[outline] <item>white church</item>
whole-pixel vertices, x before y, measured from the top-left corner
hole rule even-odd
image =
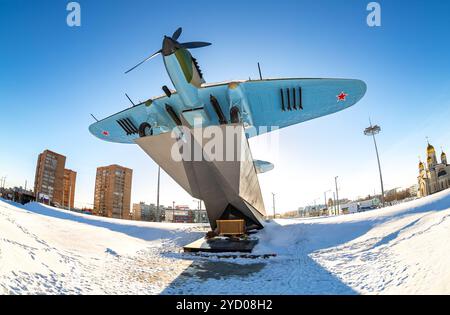
[[[446,154],[442,151],[440,158],[442,162],[438,163],[435,150],[433,146],[428,143],[427,152],[427,163],[426,168],[422,161],[419,162],[419,171],[418,182],[419,186],[418,193],[418,197],[422,197],[433,194],[440,191],[444,190],[450,187],[450,166],[447,162]]]

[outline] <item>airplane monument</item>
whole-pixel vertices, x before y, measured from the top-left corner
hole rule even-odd
[[[248,142],[248,138],[278,129],[300,123],[343,110],[357,103],[366,93],[366,85],[363,81],[350,79],[300,78],[265,79],[236,81],[214,84],[206,84],[198,63],[188,50],[211,45],[205,42],[194,42],[180,43],[181,27],[171,37],[165,36],[162,44],[162,48],[131,69],[127,73],[151,58],[161,55],[175,91],[163,86],[164,95],[142,102],[104,119],[96,122],[89,127],[91,133],[102,140],[119,143],[137,144],[181,186],[194,197],[204,201],[211,228],[215,230],[217,220],[240,219],[245,221],[246,230],[264,228],[263,219],[266,214],[257,175],[272,169],[271,163],[253,160]],[[221,141],[216,142],[213,151],[210,144],[212,133],[220,134]],[[196,159],[186,152],[200,152]],[[205,132],[209,128],[213,128],[214,132]],[[221,152],[221,158],[217,158],[217,152]]]

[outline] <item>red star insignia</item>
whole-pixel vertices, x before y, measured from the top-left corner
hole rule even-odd
[[[343,101],[345,101],[347,96],[349,95],[344,92],[341,92],[338,96],[337,94],[337,98],[338,102]]]
[[[105,136],[109,136],[109,132],[108,131],[104,131],[101,133]]]

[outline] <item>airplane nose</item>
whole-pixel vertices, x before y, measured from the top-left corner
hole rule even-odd
[[[171,38],[167,36],[164,36],[162,51],[162,53],[165,57],[166,56],[173,54],[176,50],[176,42]]]

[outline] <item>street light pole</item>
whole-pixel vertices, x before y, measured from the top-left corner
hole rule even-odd
[[[334,190],[333,195],[333,202],[334,214],[336,214],[336,193]]]
[[[175,222],[175,201],[173,201],[172,214],[173,216],[172,221]]]
[[[318,200],[319,202],[320,198],[316,198],[314,201],[314,211],[319,217],[320,215],[320,210],[318,210],[317,203]]]
[[[382,177],[381,166],[379,156],[376,139],[375,136],[377,134],[381,131],[381,127],[377,125],[373,126],[370,120],[369,119],[370,124],[371,125],[364,130],[364,134],[367,136],[372,136],[375,148],[377,159],[378,164],[380,181],[381,187],[381,197],[382,205],[384,206],[385,204],[383,179]]]
[[[335,181],[336,197],[336,215],[339,215],[340,210],[339,207],[340,206],[339,201],[338,189],[337,180],[338,176],[335,176]]]
[[[197,217],[196,221],[198,221],[195,223],[200,223],[201,211],[201,200],[198,200],[198,206]]]
[[[276,218],[275,203],[275,196],[276,194],[272,192],[273,202],[273,206],[274,220]]]
[[[324,202],[325,209],[328,209],[327,202],[327,197],[326,196],[327,192],[331,192],[331,190],[328,190],[324,192],[324,198],[325,204]]]
[[[69,198],[68,203],[69,201],[68,205],[68,209],[71,210],[71,204],[72,200],[71,199],[72,190],[71,181],[70,184],[69,189],[69,193],[68,200]],[[70,178],[69,179],[70,181]]]
[[[197,202],[197,207],[194,212],[194,214],[195,222],[193,223],[199,223],[200,220],[201,200],[194,200],[192,201]]]
[[[157,185],[157,207],[156,216],[157,214],[156,222],[160,222],[160,188],[160,166],[158,166],[158,170]]]

